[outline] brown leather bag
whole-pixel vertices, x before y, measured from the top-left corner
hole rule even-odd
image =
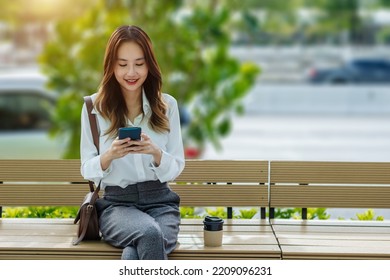
[[[89,182],[90,191],[86,195],[82,203],[73,224],[79,223],[77,238],[73,243],[73,245],[77,245],[83,240],[100,240],[101,238],[99,227],[98,217],[97,210],[95,206],[96,202],[99,197],[100,184],[95,189],[94,182],[90,181]],[[93,105],[92,100],[90,96],[85,96],[84,100],[86,104],[88,112],[89,120],[93,137],[93,140],[99,154],[99,140],[97,128],[96,116],[92,113]]]

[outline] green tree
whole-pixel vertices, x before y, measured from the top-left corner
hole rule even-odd
[[[260,1],[256,0],[248,0],[244,1],[236,0],[220,0],[224,5],[228,6],[239,15],[238,20],[234,24],[240,28],[240,37],[247,37],[248,43],[261,44],[282,44],[288,41],[295,33],[299,32],[299,17],[297,11],[303,4],[304,0],[291,0],[287,1],[283,0],[264,0]]]
[[[379,4],[378,2],[379,6],[387,7],[390,7],[390,0],[378,0]]]
[[[69,143],[64,158],[79,158],[80,116],[83,96],[96,92],[101,78],[104,49],[109,36],[114,29],[123,24],[132,24],[141,26],[150,36],[163,73],[163,91],[173,94],[181,105],[191,104],[192,122],[184,132],[184,139],[190,139],[202,149],[207,140],[220,149],[220,137],[226,136],[230,131],[232,114],[243,112],[241,100],[252,86],[260,69],[255,64],[248,62],[241,63],[229,55],[231,31],[228,27],[231,19],[229,9],[211,2],[207,5],[194,5],[190,14],[183,13],[181,9],[183,5],[182,1],[118,0],[100,0],[81,17],[69,20],[65,19],[58,22],[55,28],[55,37],[46,46],[40,58],[41,68],[49,79],[48,86],[61,94],[54,118],[55,124],[52,133],[57,136],[66,137]]]
[[[318,12],[316,17],[318,22],[309,28],[309,33],[318,34],[323,38],[335,38],[331,40],[341,41],[345,43],[359,43],[363,25],[363,20],[359,14],[360,4],[360,0],[313,0],[306,3],[306,7],[312,8]],[[346,33],[346,37],[342,35]],[[337,39],[341,37],[342,39]]]

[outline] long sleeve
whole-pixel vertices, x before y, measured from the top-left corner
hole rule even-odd
[[[156,168],[152,163],[152,168],[156,174],[160,181],[164,182],[173,180],[181,173],[184,168],[185,164],[183,143],[182,138],[180,124],[180,120],[178,106],[176,100],[169,96],[168,97],[169,113],[170,131],[168,135],[168,141],[165,149],[162,150],[162,157],[160,165]]]
[[[85,179],[93,181],[97,184],[103,177],[109,173],[110,169],[103,171],[101,167],[100,160],[100,156],[93,142],[93,138],[90,126],[87,109],[85,103],[82,108],[81,119],[81,134],[80,145],[81,167],[81,174]]]

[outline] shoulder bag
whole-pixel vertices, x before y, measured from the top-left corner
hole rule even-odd
[[[95,188],[94,182],[89,181],[89,185],[90,191],[86,195],[82,203],[73,224],[79,223],[77,235],[77,239],[73,241],[73,245],[77,245],[83,240],[100,240],[101,238],[99,227],[98,217],[97,210],[95,206],[96,201],[99,197],[100,185]],[[93,105],[92,100],[90,96],[85,96],[84,101],[86,104],[94,143],[99,154],[99,139],[97,127],[96,116],[92,113]]]

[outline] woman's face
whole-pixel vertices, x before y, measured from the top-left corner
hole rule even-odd
[[[147,77],[148,73],[148,69],[144,55],[144,54],[140,46],[134,42],[124,42],[119,46],[117,54],[117,58],[115,64],[114,71],[115,77],[120,85],[122,92],[124,95],[137,93],[141,93],[143,84]]]

